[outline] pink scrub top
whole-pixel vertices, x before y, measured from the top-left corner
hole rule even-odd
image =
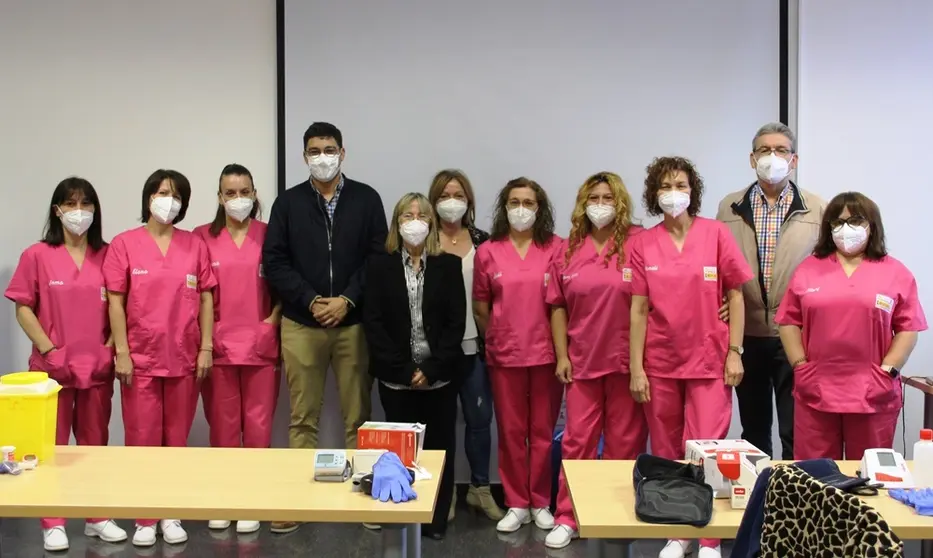
[[[224,227],[216,238],[209,233],[210,225],[203,225],[194,230],[204,241],[207,247],[213,274],[217,282],[214,292],[214,313],[215,319],[213,335],[214,364],[237,366],[263,366],[277,363],[279,355],[278,326],[264,322],[272,314],[273,304],[268,284],[262,273],[261,252],[267,229],[267,224],[251,219],[242,246],[237,247],[228,229]]]
[[[567,263],[566,256],[568,241],[564,240],[552,259],[547,294],[547,304],[558,307],[565,307],[568,315],[568,349],[573,379],[587,380],[614,373],[628,373],[631,288],[631,274],[627,267],[634,239],[644,233],[643,227],[633,225],[623,247],[624,265],[619,267],[617,254],[606,261],[605,254],[611,244],[607,242],[601,253],[597,253],[591,237],[586,237]]]
[[[561,244],[561,238],[555,235],[544,247],[532,242],[523,260],[509,238],[486,242],[480,245],[475,255],[472,296],[474,300],[489,303],[491,308],[485,337],[487,363],[493,367],[529,367],[555,363],[555,358],[550,323],[550,308],[545,300],[551,259],[554,252]]]
[[[43,371],[66,388],[84,389],[113,382],[113,349],[105,346],[110,334],[107,297],[102,269],[108,247],[95,252],[88,246],[82,268],[78,268],[64,245],[54,247],[41,242],[31,246],[23,252],[5,294],[9,300],[31,308],[56,349],[42,356],[34,346],[29,361],[30,370]]]
[[[754,276],[733,236],[726,225],[716,220],[696,217],[688,231],[681,251],[677,250],[673,240],[662,222],[636,237],[632,252],[632,294],[648,298],[649,308],[644,356],[644,369],[648,376],[676,379],[711,379],[724,377],[724,366],[729,344],[729,325],[720,320],[718,310],[727,291],[739,288]]]
[[[211,270],[207,247],[200,237],[191,232],[175,228],[165,257],[148,230],[144,226],[121,233],[113,239],[104,264],[104,274],[107,290],[125,295],[128,344],[135,374],[143,376],[176,377],[194,375],[200,343],[200,294],[215,288],[216,282]]]
[[[808,361],[795,369],[794,395],[797,401],[817,410],[829,413],[874,413],[898,410],[901,406],[901,382],[880,368],[896,334],[905,331],[919,332],[927,329],[927,323],[918,296],[917,284],[913,275],[901,262],[889,256],[876,261],[864,259],[848,278],[835,254],[821,259],[811,255],[802,262],[795,271],[778,311],[775,321],[781,325],[793,325],[801,328],[803,345]]]

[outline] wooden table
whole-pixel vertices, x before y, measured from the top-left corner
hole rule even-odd
[[[632,482],[633,461],[587,460],[564,460],[563,466],[581,537],[604,539],[684,539],[711,538],[731,539],[736,535],[745,510],[733,510],[728,499],[715,499],[712,521],[704,528],[679,525],[663,525],[643,523],[635,517],[634,490]],[[917,515],[911,508],[896,501],[882,492],[880,496],[862,498],[877,510],[902,540],[933,539],[933,517]],[[842,472],[853,476],[860,463],[856,461],[838,462]]]
[[[923,428],[933,429],[933,377],[909,377],[901,376],[902,382],[906,385],[919,390],[924,394],[923,417]]]
[[[370,523],[401,528],[383,528],[384,554],[394,556],[420,556],[420,524],[432,521],[444,456],[443,451],[423,451],[419,463],[432,474],[432,479],[416,482],[417,500],[402,504],[382,503],[352,489],[351,483],[313,482],[314,451],[286,449],[241,449],[60,446],[54,459],[18,476],[0,475],[0,517],[104,517],[121,519],[164,518],[207,521],[213,519],[345,523]]]

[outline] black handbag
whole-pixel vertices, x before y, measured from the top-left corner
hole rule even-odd
[[[633,471],[633,482],[635,489],[635,515],[640,521],[657,524],[676,524],[700,527],[706,526],[711,521],[714,495],[711,487],[706,483],[703,469],[695,465],[665,459],[647,454],[642,454],[636,459]]]

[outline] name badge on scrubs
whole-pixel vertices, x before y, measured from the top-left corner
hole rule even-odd
[[[894,305],[894,301],[892,298],[882,294],[877,294],[875,301],[875,307],[884,311],[888,313],[892,312]]]
[[[549,283],[550,275],[549,273],[544,273],[544,286],[547,287]]]
[[[197,277],[194,275],[188,274],[186,277],[186,284],[187,288],[192,289],[197,289]]]
[[[101,289],[101,300],[105,302],[107,301],[107,293],[106,288],[102,286]]]
[[[716,266],[704,266],[703,271],[703,276],[705,281],[718,281],[718,272]]]
[[[632,269],[627,267],[622,269],[622,278],[623,282],[632,282]]]

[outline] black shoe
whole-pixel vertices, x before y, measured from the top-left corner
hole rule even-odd
[[[437,541],[442,541],[445,537],[445,530],[439,530],[431,527],[423,526],[421,533],[422,537],[431,539]]]

